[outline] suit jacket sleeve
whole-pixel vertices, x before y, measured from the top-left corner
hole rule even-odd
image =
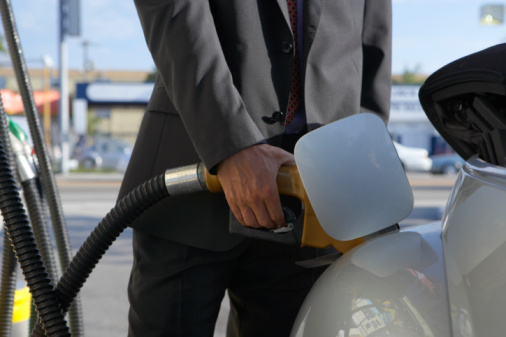
[[[391,93],[391,71],[392,49],[392,9],[391,0],[366,0],[365,5],[363,31],[362,39],[364,60],[361,106],[364,110],[378,113],[386,123],[389,117]]]
[[[147,44],[166,89],[167,93],[180,116],[200,158],[209,169],[215,167],[220,161],[243,148],[262,142],[264,138],[252,120],[239,93],[233,83],[231,74],[227,65],[216,30],[208,1],[194,0],[134,0]]]

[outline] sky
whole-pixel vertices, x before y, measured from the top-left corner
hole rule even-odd
[[[421,72],[428,75],[451,61],[469,54],[506,41],[506,24],[495,26],[484,26],[479,23],[480,8],[484,4],[504,4],[493,0],[393,0],[393,60],[392,69],[394,74],[402,74],[405,70]],[[83,70],[85,49],[82,42],[88,41],[87,53],[96,70],[137,70],[150,71],[155,68],[147,49],[134,5],[133,0],[81,0],[81,37],[67,37],[68,60],[70,69]],[[43,56],[49,56],[53,61],[54,67],[58,67],[59,51],[58,12],[58,0],[14,0],[12,5],[23,52],[28,67],[41,68]],[[0,67],[9,64],[9,57],[0,55]]]

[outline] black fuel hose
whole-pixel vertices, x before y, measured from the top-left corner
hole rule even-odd
[[[0,12],[4,28],[5,36],[20,92],[33,141],[36,154],[39,163],[40,173],[40,177],[44,190],[47,195],[47,200],[51,217],[61,268],[63,270],[67,267],[72,257],[72,252],[68,233],[66,228],[64,216],[49,155],[44,143],[42,129],[39,119],[38,111],[33,97],[33,93],[16,26],[10,0],[0,0]],[[79,299],[77,297],[69,315],[69,319],[74,337],[79,337],[84,335],[84,331],[82,319],[82,310]]]
[[[44,208],[42,202],[37,178],[25,179],[21,184],[28,213],[33,232],[41,257],[44,262],[50,280],[54,283],[58,278],[57,266],[52,249],[47,223],[44,212]],[[31,330],[37,322],[37,313],[34,306],[32,305],[29,324]]]
[[[134,189],[119,201],[115,207],[103,218],[85,241],[74,257],[65,271],[55,289],[57,298],[61,308],[64,313],[67,311],[93,269],[108,249],[116,239],[124,230],[131,223],[140,215],[145,211],[160,201],[169,196],[165,181],[165,173],[151,179]],[[32,337],[40,337],[44,336],[41,326],[38,323],[32,332]]]
[[[8,235],[5,231],[3,235],[2,266],[1,277],[0,306],[0,336],[5,337],[10,337],[12,329],[12,318],[17,274],[18,268],[17,261],[11,247]]]
[[[8,238],[8,234],[5,230],[3,233],[4,240],[2,254],[2,265],[0,289],[0,337],[10,337],[12,329],[12,317],[18,270],[19,270],[14,252],[13,252]],[[8,123],[3,104],[2,96],[0,94],[0,137],[2,144],[5,144],[6,153],[7,153],[12,170],[16,171],[16,164],[11,145],[9,134]]]
[[[55,291],[51,283],[40,255],[25,211],[2,143],[0,143],[0,207],[5,223],[5,227],[26,281],[32,294],[32,298],[47,336],[63,337],[70,336],[70,332],[61,310],[59,306]]]
[[[35,177],[21,182],[28,213],[35,239],[43,261],[44,261],[47,272],[51,280],[56,281],[58,278],[56,263],[51,245],[51,242],[48,229],[46,225],[45,217],[40,195],[37,180]]]

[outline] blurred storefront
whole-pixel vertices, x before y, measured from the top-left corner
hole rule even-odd
[[[442,153],[451,152],[451,149],[431,124],[421,106],[418,96],[420,85],[393,85],[392,89],[390,119],[389,118],[388,128],[394,140],[406,146],[413,147],[418,147],[427,149],[431,155]]]
[[[69,75],[71,126],[71,131],[78,138],[83,135],[92,140],[97,134],[101,137],[109,137],[121,139],[134,143],[144,110],[150,96],[153,84],[145,81],[151,73],[147,72],[125,71],[92,71],[85,74],[76,70],[70,70]],[[419,102],[418,93],[421,85],[408,85],[394,84],[392,88],[392,100],[390,118],[388,125],[393,140],[407,146],[425,148],[432,154],[451,152],[447,144],[439,135],[427,118]],[[29,74],[34,92],[34,98],[40,113],[50,111],[51,127],[51,134],[57,134],[57,120],[59,93],[57,80],[58,74],[56,69],[52,69],[48,74],[47,69],[30,69]],[[23,106],[17,90],[16,79],[11,68],[0,68],[0,92],[2,96],[4,107],[8,114],[14,114],[23,115]],[[50,84],[48,89],[47,83],[48,79]]]

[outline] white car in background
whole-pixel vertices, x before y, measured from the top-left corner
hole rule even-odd
[[[426,172],[430,170],[432,166],[432,161],[429,157],[428,151],[423,148],[418,148],[405,146],[398,143],[394,141],[394,145],[403,166],[406,171],[417,171]]]

